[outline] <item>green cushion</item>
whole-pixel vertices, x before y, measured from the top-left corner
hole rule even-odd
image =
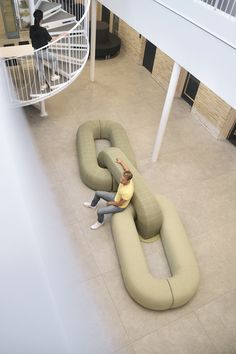
[[[132,199],[132,203],[134,207],[136,214],[136,223],[138,231],[143,238],[149,238],[159,234],[162,223],[162,213],[159,205],[155,197],[146,184],[143,178],[140,174],[120,149],[112,147],[114,148],[108,148],[100,152],[98,156],[98,161],[102,166],[106,166],[113,176],[117,183],[118,183],[123,172],[123,170],[120,165],[115,162],[117,157],[123,160],[133,174],[134,188],[134,194]]]
[[[95,120],[93,121],[88,121],[80,126],[77,132],[77,137],[76,141],[80,172],[81,178],[87,186],[95,190],[115,191],[117,188],[117,184],[114,180],[111,174],[107,169],[100,166],[97,161],[97,156],[95,144],[95,139],[106,139],[110,141],[111,145],[119,147],[126,155],[135,166],[136,164],[134,154],[131,147],[125,130],[120,124],[112,121],[106,121]]]
[[[113,215],[112,220],[112,231],[115,243],[125,285],[129,293],[133,299],[144,307],[155,310],[164,310],[181,306],[190,300],[195,293],[197,289],[199,281],[199,270],[193,253],[185,232],[174,207],[166,198],[158,195],[157,199],[162,211],[163,217],[163,222],[160,233],[161,239],[170,268],[172,276],[168,278],[155,278],[150,272],[147,265],[137,230],[134,222],[135,212],[132,206],[129,206],[124,212]]]

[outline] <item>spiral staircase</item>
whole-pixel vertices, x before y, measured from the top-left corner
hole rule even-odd
[[[13,106],[20,107],[34,104],[44,100],[60,92],[73,82],[79,75],[83,69],[87,61],[89,53],[89,12],[90,0],[83,0],[78,3],[70,0],[47,1],[43,0],[35,0],[35,9],[41,9],[45,15],[41,25],[46,28],[52,37],[57,37],[46,46],[37,50],[32,50],[30,45],[31,53],[21,56],[16,56],[9,58],[0,60],[4,61],[3,70],[3,75],[5,76],[7,84],[7,93],[10,101]],[[50,79],[52,73],[51,66],[46,59],[43,66],[44,74],[47,85],[46,89],[42,90],[37,68],[36,57],[45,49],[54,56],[57,66],[60,79],[52,83]]]

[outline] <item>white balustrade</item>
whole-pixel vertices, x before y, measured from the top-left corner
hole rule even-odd
[[[235,19],[236,17],[236,0],[197,0],[201,3],[207,5],[214,10],[220,11],[221,12],[226,15],[230,18]]]
[[[84,0],[76,4],[71,0],[61,0],[62,8],[71,14],[76,15],[77,20],[72,28],[68,31],[62,32],[63,26],[60,29],[62,33],[51,41],[48,45],[37,50],[33,50],[32,45],[0,48],[0,61],[4,61],[4,73],[7,83],[6,89],[11,103],[15,106],[27,106],[41,101],[61,91],[73,81],[81,72],[87,61],[89,53],[89,33],[88,22],[90,0]],[[51,77],[55,70],[61,78],[52,82]],[[45,88],[41,87],[46,83]]]

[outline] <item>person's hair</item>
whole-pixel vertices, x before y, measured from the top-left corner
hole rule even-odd
[[[132,179],[133,178],[133,174],[129,171],[125,171],[123,174],[123,175],[128,181]]]
[[[43,18],[43,13],[40,9],[36,9],[38,10],[35,10],[33,14],[34,18],[34,24],[37,28],[38,26],[39,28],[40,22]]]

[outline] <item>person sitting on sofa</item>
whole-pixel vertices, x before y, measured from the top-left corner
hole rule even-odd
[[[91,229],[96,230],[104,224],[104,214],[112,214],[124,211],[129,204],[132,198],[134,191],[134,184],[132,180],[133,176],[126,165],[121,160],[117,158],[116,162],[121,165],[124,171],[121,177],[117,192],[116,193],[103,191],[96,191],[93,199],[91,203],[89,202],[84,202],[83,206],[90,208],[95,209],[98,203],[101,198],[107,202],[107,206],[98,209],[97,214],[98,217],[97,222],[90,227]]]

